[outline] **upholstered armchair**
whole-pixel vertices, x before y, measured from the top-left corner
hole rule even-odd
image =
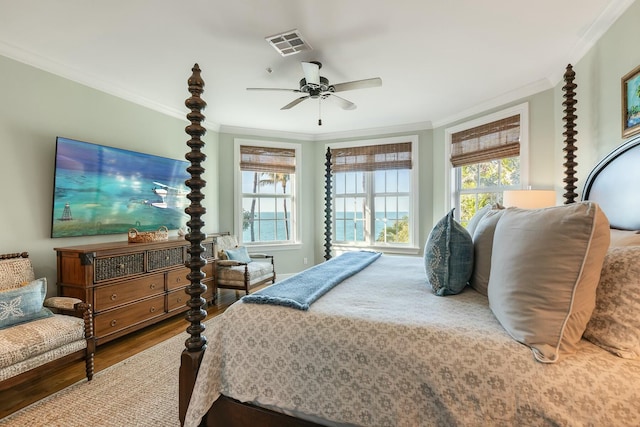
[[[248,253],[246,247],[239,247],[235,235],[224,235],[217,237],[218,256],[215,261],[216,265],[215,272],[215,283],[217,288],[243,290],[247,294],[255,287],[269,282],[274,283],[276,278],[273,256],[259,253]]]
[[[95,344],[93,333],[91,306],[78,299],[63,297],[53,297],[45,299],[47,287],[46,278],[36,279],[28,254],[22,253],[0,255],[0,392],[44,375],[54,369],[81,359],[85,360],[87,380],[91,380],[93,376]]]

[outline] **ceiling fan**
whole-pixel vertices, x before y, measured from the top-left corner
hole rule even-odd
[[[335,84],[330,84],[328,79],[320,75],[319,70],[323,67],[319,61],[301,62],[305,77],[300,80],[298,89],[268,88],[246,88],[250,90],[285,91],[305,94],[282,107],[281,110],[286,110],[291,108],[308,99],[317,99],[321,100],[329,98],[335,102],[342,108],[346,110],[353,110],[357,108],[356,104],[335,94],[337,92],[374,87],[378,87],[382,85],[382,81],[379,77],[341,83]],[[317,124],[322,125],[320,117]]]

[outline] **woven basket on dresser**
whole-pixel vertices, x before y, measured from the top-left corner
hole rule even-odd
[[[168,228],[165,226],[161,226],[157,231],[141,232],[134,228],[131,228],[128,233],[128,241],[131,243],[148,243],[153,242],[164,241],[168,240]]]

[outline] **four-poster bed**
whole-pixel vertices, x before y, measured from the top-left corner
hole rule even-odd
[[[640,423],[637,401],[640,397],[640,361],[619,357],[584,338],[577,343],[578,351],[555,363],[541,363],[531,358],[531,349],[511,337],[493,315],[485,296],[469,288],[453,297],[436,297],[425,285],[424,266],[413,257],[381,257],[369,267],[344,281],[306,311],[270,305],[236,303],[210,323],[209,343],[203,336],[202,265],[202,192],[202,126],[204,102],[200,98],[204,85],[197,64],[189,81],[189,142],[192,179],[187,184],[192,188],[189,227],[191,281],[186,348],[182,355],[180,373],[180,421],[187,425],[233,426],[458,425],[514,424],[523,423],[580,425],[586,420],[592,423]],[[620,186],[607,169],[624,163],[628,152],[640,153],[640,138],[633,144],[628,143],[591,172],[582,198],[603,204],[604,213],[615,218],[615,227],[628,230],[640,228],[631,218],[640,218],[640,206],[620,219],[614,213],[620,201],[615,192]],[[566,204],[585,207],[585,213],[598,209],[594,203],[575,203],[575,108],[573,72],[570,66],[565,74]],[[640,170],[622,172],[633,190],[640,186]],[[330,191],[330,150],[327,154],[326,191]],[[330,259],[330,235],[326,235],[325,258]],[[326,223],[330,227],[330,204],[326,199]],[[599,195],[605,193],[610,202]]]

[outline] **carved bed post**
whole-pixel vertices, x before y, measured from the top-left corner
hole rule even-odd
[[[184,211],[191,217],[187,224],[190,231],[184,238],[191,243],[188,251],[190,258],[185,264],[191,269],[186,278],[191,282],[185,291],[190,297],[187,303],[189,309],[186,315],[186,320],[191,324],[186,328],[190,336],[185,342],[185,348],[181,356],[180,377],[179,385],[180,389],[179,414],[181,424],[183,424],[199,366],[206,347],[207,340],[202,334],[205,328],[201,322],[206,318],[207,312],[202,308],[206,301],[201,296],[207,289],[202,282],[205,276],[201,269],[206,265],[206,260],[201,256],[205,249],[201,243],[207,237],[202,231],[204,223],[201,218],[207,211],[200,203],[204,198],[201,189],[207,184],[201,177],[204,171],[201,164],[207,157],[201,150],[204,146],[201,136],[205,135],[206,129],[200,125],[205,117],[201,112],[206,106],[206,102],[200,98],[204,87],[204,82],[201,77],[199,67],[196,63],[192,69],[192,74],[188,81],[188,89],[192,96],[186,100],[185,104],[191,111],[186,115],[191,124],[186,127],[185,132],[192,137],[186,144],[192,149],[184,157],[192,163],[186,170],[192,175],[185,183],[191,190],[187,196],[191,203]]]
[[[83,320],[84,322],[85,336],[87,343],[85,366],[86,374],[88,381],[92,380],[94,372],[94,359],[96,346],[93,328],[93,317],[91,304],[81,302],[75,304],[74,309],[78,312],[82,312]]]
[[[562,180],[566,184],[564,188],[566,192],[564,194],[565,204],[569,204],[574,203],[577,196],[575,189],[577,188],[575,184],[578,180],[575,176],[575,168],[577,165],[575,152],[578,148],[574,145],[576,141],[575,137],[578,132],[575,129],[575,120],[577,119],[575,105],[577,102],[574,90],[578,87],[573,82],[575,74],[570,63],[565,70],[564,77],[565,84],[563,87],[565,101],[563,103],[565,116],[563,117],[565,130],[563,134],[565,137],[565,146],[563,150],[566,154],[565,157],[566,161],[564,164],[566,177]]]
[[[329,146],[327,149],[325,166],[326,170],[325,175],[325,242],[325,252],[324,256],[325,260],[331,259],[332,218],[332,193],[331,170],[331,159],[332,155]]]

